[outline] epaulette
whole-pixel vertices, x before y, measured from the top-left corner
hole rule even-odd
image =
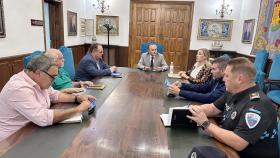
[[[249,93],[250,100],[253,100],[260,99],[260,97],[259,92],[255,92],[250,94]]]

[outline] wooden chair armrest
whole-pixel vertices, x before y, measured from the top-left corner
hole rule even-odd
[[[280,85],[280,80],[271,80],[267,79],[266,78],[265,83],[269,84]]]

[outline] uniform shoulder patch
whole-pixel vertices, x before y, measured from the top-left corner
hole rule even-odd
[[[250,112],[249,112],[245,114],[245,119],[247,126],[251,129],[257,126],[257,125],[261,119],[261,116],[258,114]]]
[[[254,92],[254,93],[249,94],[250,100],[260,99],[260,94],[258,92]]]

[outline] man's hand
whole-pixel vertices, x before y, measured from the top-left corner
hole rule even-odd
[[[97,99],[93,96],[89,95],[78,95],[77,98],[78,102],[88,101],[92,101]]]
[[[200,125],[204,122],[208,120],[207,116],[206,115],[200,108],[200,106],[192,105],[189,107],[189,109],[192,114],[192,116],[187,116],[188,118],[194,121],[199,125]]]
[[[176,86],[180,88],[182,86],[181,82],[177,81],[171,84],[175,86]]]
[[[85,90],[82,88],[67,88],[62,90],[61,91],[61,92],[69,94],[82,92]]]
[[[148,71],[152,70],[151,69],[150,67],[144,66],[143,70]]]
[[[92,86],[93,84],[93,82],[89,81],[80,81],[79,83],[81,87]]]
[[[169,93],[177,95],[179,95],[180,90],[178,86],[174,85],[171,85],[169,88]]]
[[[81,112],[88,110],[90,106],[91,102],[88,100],[83,101],[79,106],[77,106],[78,111]]]
[[[162,67],[156,67],[155,70],[158,71],[162,71]]]
[[[115,66],[113,66],[110,68],[111,72],[117,71],[117,67]]]

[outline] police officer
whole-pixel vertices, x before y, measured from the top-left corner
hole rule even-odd
[[[192,116],[186,116],[188,117],[196,122],[208,133],[218,140],[230,146],[239,152],[240,157],[253,158],[274,158],[278,157],[278,146],[277,123],[277,114],[275,108],[271,102],[255,83],[255,75],[256,71],[254,65],[246,58],[233,58],[229,61],[225,71],[224,79],[227,92],[223,97],[211,104],[206,104],[199,106],[191,106],[190,109]],[[212,117],[223,113],[223,118],[219,126],[213,124],[209,122],[207,117]]]

